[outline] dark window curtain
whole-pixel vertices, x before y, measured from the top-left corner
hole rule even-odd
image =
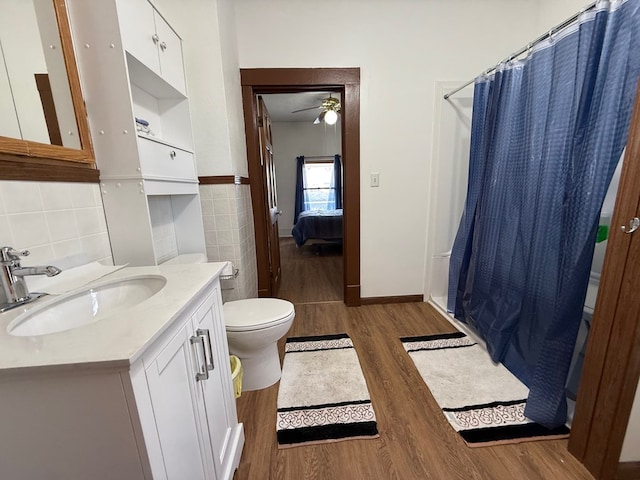
[[[295,194],[294,217],[294,225],[297,223],[299,215],[304,209],[304,156],[296,157],[296,183]]]
[[[334,158],[334,178],[335,200],[335,209],[342,209],[342,173],[341,156],[336,154]]]
[[[615,168],[625,144],[640,71],[640,1],[603,3],[562,34],[538,46],[526,59],[499,66],[493,76],[476,80],[469,187],[464,215],[452,250],[449,294],[456,318],[473,326],[486,341],[487,349],[494,361],[500,361],[531,389],[524,414],[532,420],[548,427],[557,427],[566,421],[565,386],[582,314],[602,203]]]

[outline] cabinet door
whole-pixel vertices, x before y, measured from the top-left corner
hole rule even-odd
[[[148,68],[157,74],[161,75],[158,44],[159,38],[156,32],[154,16],[156,11],[147,0],[118,0],[117,4],[119,21],[124,48],[138,60]]]
[[[181,45],[181,40],[178,36],[166,22],[158,12],[154,11],[156,32],[159,39],[158,45],[159,49],[160,65],[162,77],[182,94],[186,94],[185,84],[183,60]]]
[[[226,469],[225,460],[232,432],[231,425],[231,409],[235,402],[232,391],[229,357],[223,321],[219,313],[219,306],[221,302],[218,289],[219,283],[211,296],[197,312],[194,318],[196,325],[197,333],[203,334],[206,338],[207,349],[211,346],[208,356],[210,364],[209,379],[200,383],[203,390],[209,434],[215,460],[216,467],[219,477],[223,476],[220,469]]]
[[[199,386],[195,379],[199,367],[202,372],[204,360],[199,345],[191,343],[192,327],[189,321],[146,369],[147,380],[152,403],[158,437],[160,442],[167,479],[206,479],[215,478],[215,474],[212,470],[212,455],[208,440],[202,427],[205,423],[206,415]]]

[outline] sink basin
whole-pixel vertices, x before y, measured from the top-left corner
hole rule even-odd
[[[15,318],[7,327],[8,333],[15,336],[33,336],[44,335],[68,330],[92,323],[111,316],[121,310],[133,307],[150,298],[160,291],[166,285],[166,278],[160,275],[141,275],[121,278],[114,280],[101,282],[51,299],[29,310]]]

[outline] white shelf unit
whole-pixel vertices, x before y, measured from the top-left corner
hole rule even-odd
[[[205,253],[204,231],[193,147],[189,102],[186,92],[180,38],[148,0],[106,0],[99,2],[67,0],[97,163],[101,176],[101,189],[114,260],[117,264],[128,263],[135,266],[154,265],[168,258],[166,249],[157,249],[163,242],[153,236],[162,229],[152,223],[152,218],[164,217],[151,211],[157,205],[167,205],[165,201],[153,201],[153,196],[169,197],[175,235],[176,254]],[[147,120],[152,134],[137,131],[135,118]]]

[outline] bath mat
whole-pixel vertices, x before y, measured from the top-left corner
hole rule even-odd
[[[346,333],[322,336],[292,337],[286,340],[285,354],[277,401],[277,419],[276,428],[279,449],[313,443],[333,442],[357,438],[377,438],[378,433],[375,415],[366,384],[352,341]]]
[[[494,364],[485,349],[461,332],[436,335],[400,338],[402,343],[453,429],[460,434],[466,443],[472,447],[546,439],[567,438],[570,430],[564,426],[551,430],[531,421],[523,415],[529,389],[501,364]]]

